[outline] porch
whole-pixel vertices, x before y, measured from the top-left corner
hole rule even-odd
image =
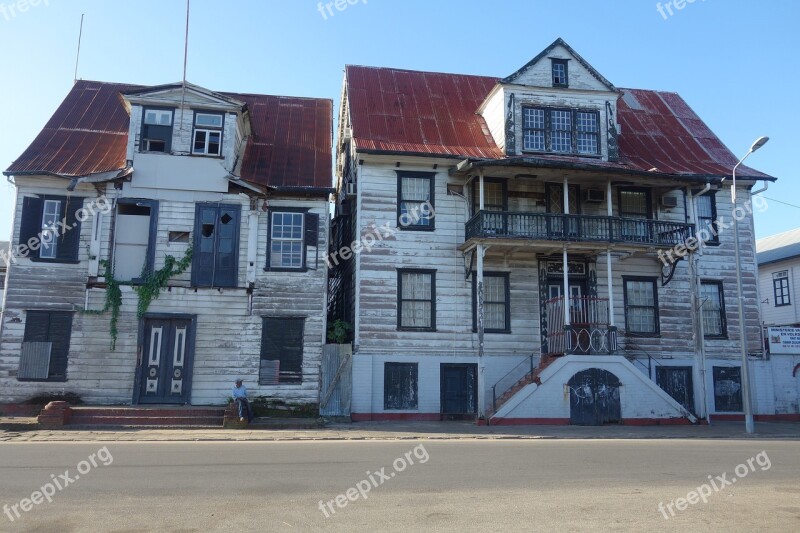
[[[544,356],[555,356],[575,354],[585,355],[604,354],[614,354],[617,350],[617,328],[613,326],[609,316],[609,302],[608,298],[564,296],[559,296],[546,301],[545,306],[548,323],[547,331],[543,334],[547,349],[542,351]]]

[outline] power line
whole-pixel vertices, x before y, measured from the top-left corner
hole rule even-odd
[[[800,206],[771,198],[765,196],[761,196],[764,198],[770,201],[772,201],[788,206],[800,209]]]

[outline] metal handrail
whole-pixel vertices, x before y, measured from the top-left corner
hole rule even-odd
[[[527,375],[533,373],[535,368],[533,360],[535,355],[531,354],[514,367],[505,375],[496,382],[492,387],[492,393],[493,397],[492,402],[492,411],[497,412],[497,390],[499,385],[507,378],[516,372],[517,378],[512,381],[507,387],[503,388],[501,394],[508,390],[516,383]],[[519,376],[519,368],[525,363],[529,364],[526,368],[528,371]]]

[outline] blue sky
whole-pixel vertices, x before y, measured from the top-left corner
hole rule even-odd
[[[798,107],[793,104],[800,81],[798,70],[800,1],[694,0],[660,14],[652,0],[434,0],[359,0],[340,11],[320,13],[318,0],[192,0],[188,80],[214,90],[333,98],[337,106],[345,63],[496,76],[510,75],[558,37],[562,37],[616,86],[677,91],[734,153],[743,155],[757,136],[769,135],[772,140],[747,163],[780,179],[765,195],[776,200],[755,220],[758,238],[799,226],[800,190],[792,143],[797,141]],[[78,78],[154,85],[181,80],[182,73],[185,0],[44,0],[22,12],[10,10],[18,1],[0,0],[0,166],[4,169],[29,145],[72,86],[80,15],[86,13]],[[13,186],[0,184],[0,240],[8,239],[11,229]]]

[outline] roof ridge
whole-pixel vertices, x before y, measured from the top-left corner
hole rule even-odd
[[[380,67],[364,65],[345,64],[346,69],[351,67],[372,69],[377,70],[389,70],[407,72],[425,74],[436,74],[452,76],[474,77],[477,78],[494,79],[499,82],[502,78],[500,76],[496,76],[473,74],[468,74],[451,72],[447,72],[424,70],[407,69],[394,67]]]

